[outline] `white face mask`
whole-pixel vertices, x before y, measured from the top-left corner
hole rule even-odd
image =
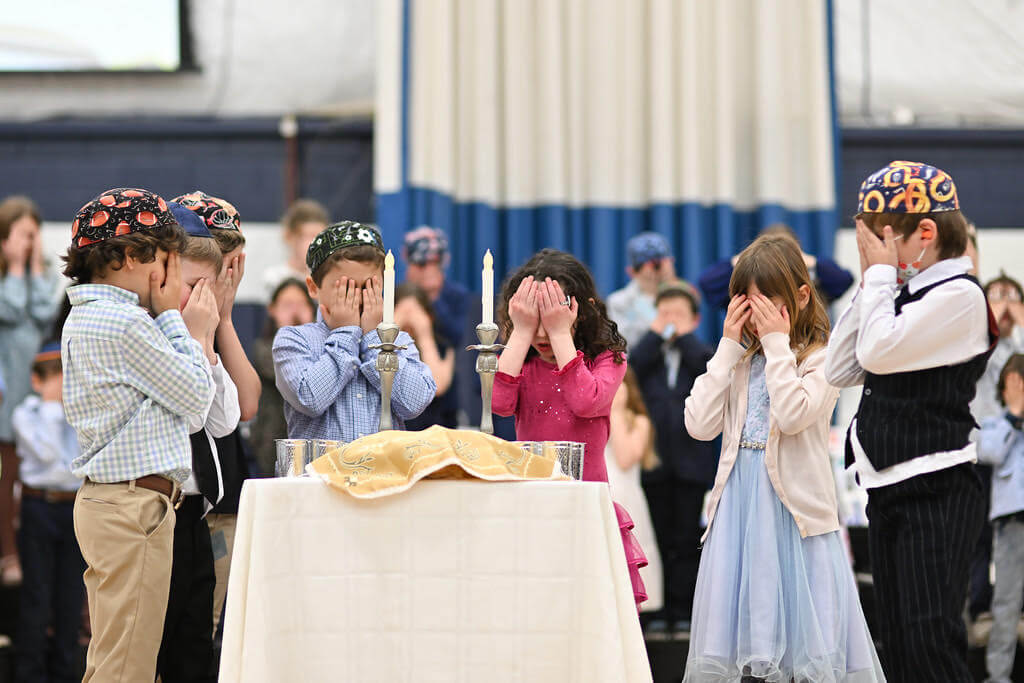
[[[912,262],[908,264],[898,260],[897,269],[897,281],[898,285],[903,286],[907,284],[914,277],[920,273],[922,260],[926,250],[924,247],[918,257]],[[894,241],[903,237],[903,235],[894,236]]]

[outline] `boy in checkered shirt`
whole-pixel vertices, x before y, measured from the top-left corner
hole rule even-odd
[[[372,347],[381,343],[376,329],[383,316],[383,269],[385,254],[380,233],[374,226],[345,220],[328,227],[315,238],[308,249],[306,262],[311,274],[306,280],[309,295],[320,303],[316,322],[282,328],[276,334],[272,349],[277,387],[284,399],[289,438],[352,441],[378,431],[381,401],[381,378],[376,366],[378,351]],[[422,361],[411,337],[402,331],[395,342],[405,350],[398,350],[399,368],[395,375],[391,403],[396,429],[404,429],[404,421],[418,416],[434,398],[437,389],[429,367]]]
[[[197,288],[179,314],[180,279],[179,252],[184,244],[184,234],[161,197],[144,189],[118,188],[103,193],[80,209],[72,225],[72,244],[67,253],[64,273],[76,283],[67,290],[72,309],[63,328],[61,353],[64,372],[63,398],[67,417],[77,433],[83,453],[71,463],[74,474],[85,479],[74,504],[75,533],[87,566],[84,577],[89,604],[92,634],[83,681],[154,681],[170,582],[175,505],[192,466],[187,418],[206,414],[213,399],[213,379],[203,344],[217,326],[217,307],[211,288]]]

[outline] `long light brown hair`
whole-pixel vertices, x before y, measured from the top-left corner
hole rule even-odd
[[[752,283],[765,296],[770,298],[776,296],[781,297],[790,317],[790,345],[796,355],[797,363],[802,362],[812,351],[827,345],[830,326],[829,319],[804,262],[800,246],[794,237],[776,233],[760,236],[739,255],[730,282],[730,296],[745,294]],[[748,344],[747,357],[762,351],[760,339],[744,330],[744,342]],[[799,305],[800,297],[799,287],[806,285],[809,297],[806,306],[801,310]]]
[[[626,408],[630,415],[631,421],[635,421],[636,417],[641,416],[646,417],[650,425],[648,441],[644,449],[641,466],[645,470],[651,470],[657,467],[660,462],[655,450],[655,438],[653,421],[651,420],[645,404],[639,382],[635,373],[628,365],[623,382],[627,393]]]
[[[39,208],[28,196],[14,195],[4,199],[0,204],[0,242],[6,241],[9,237],[12,225],[20,219],[26,216],[31,217],[40,229],[42,224],[41,214]],[[0,252],[0,276],[5,276],[10,266]]]

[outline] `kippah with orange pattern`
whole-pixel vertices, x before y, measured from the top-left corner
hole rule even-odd
[[[858,201],[858,213],[912,213],[919,214],[959,210],[959,205],[956,187],[951,176],[940,169],[920,162],[894,161],[867,177],[861,185]]]

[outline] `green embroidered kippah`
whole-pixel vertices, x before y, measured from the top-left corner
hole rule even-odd
[[[375,226],[352,221],[342,221],[330,225],[315,237],[307,250],[306,263],[310,272],[314,272],[334,253],[342,248],[367,245],[376,248],[383,254],[384,250],[381,234]]]

